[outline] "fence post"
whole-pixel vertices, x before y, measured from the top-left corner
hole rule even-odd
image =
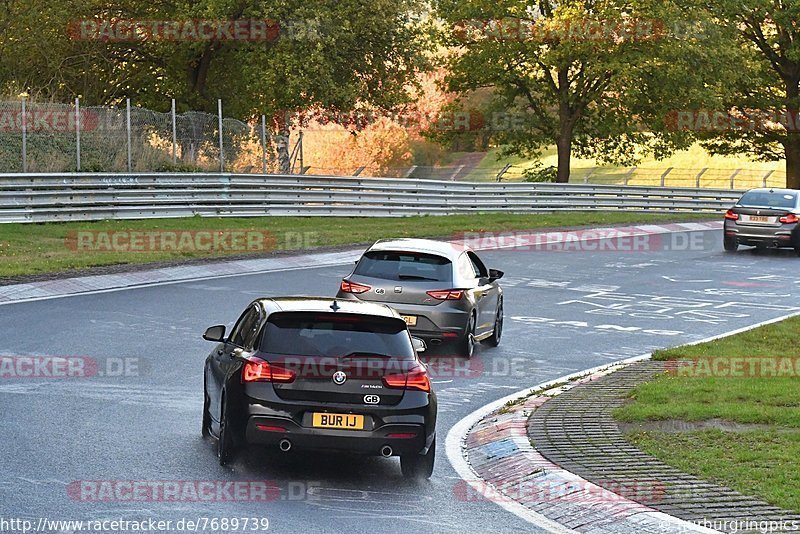
[[[763,178],[763,182],[762,187],[766,188],[768,184],[768,180],[775,171],[776,170],[770,170],[765,174]]]
[[[267,173],[266,144],[266,122],[265,115],[262,114],[261,119],[261,132],[262,154],[262,173],[265,174]]]
[[[696,188],[700,189],[701,185],[701,178],[708,170],[708,168],[704,168],[697,174],[696,179]]]
[[[660,181],[661,181],[661,187],[664,187],[666,182],[666,177],[670,174],[673,169],[673,167],[669,167],[664,173],[662,173]]]
[[[743,170],[741,169],[737,169],[731,174],[730,179],[730,189],[735,189],[735,179],[738,174]]]
[[[222,105],[222,99],[218,99],[218,120],[219,140],[219,144],[220,172],[224,172],[224,156],[223,137],[222,126],[223,128]]]
[[[173,165],[177,164],[177,146],[176,123],[176,105],[174,97],[171,101],[171,111],[172,133],[172,159]]]
[[[25,173],[27,172],[27,127],[26,104],[26,97],[22,97],[21,105],[22,119],[22,172]]]
[[[303,170],[304,166],[304,160],[303,141],[303,137],[304,133],[300,129],[298,142],[299,146],[299,158],[300,170],[300,174],[304,174]]]
[[[496,182],[498,183],[502,182],[503,177],[506,173],[511,167],[511,164],[506,164],[498,173],[496,176]]]
[[[80,172],[81,168],[80,136],[80,109],[79,98],[75,98],[75,113],[76,135],[76,152],[77,172]]]
[[[626,187],[629,183],[630,178],[633,174],[633,173],[639,168],[635,166],[625,175],[624,180],[624,184]]]
[[[127,139],[127,169],[128,173],[132,173],[132,156],[131,133],[131,109],[130,98],[126,98],[126,117]]]
[[[588,184],[589,182],[589,180],[596,170],[598,168],[596,167],[592,168],[591,168],[588,173],[584,175],[584,179],[583,182],[584,184]]]

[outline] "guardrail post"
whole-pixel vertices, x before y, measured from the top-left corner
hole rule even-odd
[[[77,172],[80,172],[81,168],[80,133],[80,109],[79,98],[75,98],[75,117],[76,139],[76,164]]]
[[[266,143],[266,119],[264,114],[262,114],[261,119],[261,133],[262,155],[262,169],[263,175],[267,173]]]
[[[765,174],[763,178],[763,182],[762,187],[766,188],[768,185],[768,180],[775,171],[776,170],[770,170]]]
[[[708,170],[708,168],[704,168],[697,174],[696,179],[696,188],[700,188],[701,186],[701,178]]]
[[[731,174],[730,179],[730,189],[735,189],[735,179],[742,170],[743,169],[737,169]]]
[[[22,97],[21,105],[22,121],[22,172],[25,173],[27,172],[27,126],[26,103],[26,97]]]
[[[174,97],[171,101],[171,111],[172,133],[172,160],[173,164],[177,164],[177,146],[176,123],[176,105]]]
[[[218,120],[219,142],[220,173],[224,173],[224,156],[223,137],[223,133],[222,129],[223,127],[222,104],[222,99],[218,99]]]
[[[669,167],[664,173],[663,172],[660,179],[661,185],[661,187],[664,187],[666,182],[666,177],[670,174],[673,169],[673,167]]]
[[[624,180],[624,185],[627,186],[629,182],[630,178],[637,169],[638,171],[638,167],[635,166],[625,175]]]
[[[126,118],[127,140],[127,170],[130,174],[132,171],[132,156],[131,133],[131,107],[130,98],[126,98]]]

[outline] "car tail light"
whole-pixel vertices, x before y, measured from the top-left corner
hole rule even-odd
[[[340,287],[341,291],[347,293],[360,294],[370,290],[372,288],[369,286],[345,280],[342,280]]]
[[[724,218],[730,220],[739,220],[740,216],[732,210],[728,210],[725,214]]]
[[[391,439],[412,439],[418,436],[417,435],[416,433],[390,433],[386,436]]]
[[[401,388],[409,390],[417,390],[426,392],[430,392],[430,381],[426,370],[421,367],[417,367],[404,374],[397,374],[387,375],[383,377],[384,386],[391,388]]]
[[[800,220],[795,214],[791,213],[779,218],[779,222],[786,224],[791,224],[796,223]]]
[[[263,382],[290,383],[295,380],[296,374],[292,371],[276,365],[270,365],[268,362],[255,358],[246,361],[242,371],[242,382],[246,383],[251,382]]]
[[[449,289],[451,290],[441,290],[427,291],[428,295],[438,300],[460,300],[464,294],[464,290]]]

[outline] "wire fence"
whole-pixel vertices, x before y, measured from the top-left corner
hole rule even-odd
[[[280,172],[277,154],[278,137],[270,134],[264,118],[247,121],[224,117],[221,100],[218,114],[192,111],[176,114],[174,101],[170,112],[162,113],[130,105],[130,99],[121,107],[82,106],[78,99],[72,104],[20,101],[0,101],[0,173],[100,172],[220,172],[273,174]],[[738,189],[785,186],[786,178],[784,169],[749,168],[733,169],[692,168],[587,167],[572,168],[571,183]],[[481,164],[481,158],[471,158],[468,164],[443,166],[410,165],[402,167],[388,167],[373,162],[351,167],[331,167],[303,160],[302,131],[290,149],[291,172],[296,174],[402,178],[476,182],[513,182],[526,180],[525,167],[494,162],[489,168]]]
[[[192,111],[178,114],[173,112],[162,113],[128,105],[122,108],[91,106],[82,106],[78,100],[73,104],[0,101],[0,172],[149,172],[170,171],[277,172],[274,137],[266,134],[265,126],[257,121],[247,122],[208,113]]]

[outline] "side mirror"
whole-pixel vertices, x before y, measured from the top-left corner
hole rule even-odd
[[[414,349],[417,353],[419,353],[424,352],[427,348],[427,346],[425,342],[421,339],[414,337],[411,338]]]
[[[492,282],[502,278],[504,276],[504,272],[496,269],[490,269],[489,272],[489,280],[492,281]]]
[[[203,335],[203,339],[208,341],[219,342],[224,342],[225,340],[226,327],[223,325],[217,325],[208,328]]]

